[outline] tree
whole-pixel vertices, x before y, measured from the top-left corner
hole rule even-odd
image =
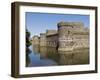
[[[31,45],[30,37],[30,33],[26,28],[26,53],[29,53],[30,51],[28,47]]]
[[[30,37],[30,33],[26,28],[26,47],[29,47],[31,44]]]

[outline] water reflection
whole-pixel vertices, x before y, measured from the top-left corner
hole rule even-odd
[[[40,59],[44,59],[47,58],[47,52],[48,54],[47,50],[47,47],[40,47]]]
[[[47,50],[47,57],[51,59],[52,59],[58,63],[60,58],[58,51],[55,47],[48,47]]]
[[[28,48],[26,48],[26,67],[29,66],[30,62],[30,58],[29,55],[32,51]]]
[[[59,62],[60,65],[71,65],[84,64],[89,64],[89,50],[87,49],[84,49],[80,50],[75,50],[71,52],[59,52],[60,57]]]
[[[32,46],[28,49],[32,50],[32,52],[28,54],[26,54],[27,58],[26,56],[26,61],[27,67],[42,66],[47,66],[62,65],[69,65],[84,64],[89,64],[89,49],[84,49],[71,51],[67,52],[69,51],[65,52],[58,52],[57,48],[53,47],[44,47],[36,46]]]

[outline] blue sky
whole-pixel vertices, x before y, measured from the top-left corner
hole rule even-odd
[[[89,27],[89,23],[90,19],[89,15],[83,15],[69,14],[58,14],[44,13],[40,13],[26,12],[25,17],[26,24],[26,28],[30,31],[31,35],[31,37],[35,35],[40,35],[38,34],[43,33],[48,29],[53,29],[57,30],[57,23],[62,21],[67,22],[83,22],[85,26],[85,27]]]

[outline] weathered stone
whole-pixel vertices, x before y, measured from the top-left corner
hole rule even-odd
[[[46,38],[46,34],[44,33],[40,33],[40,46],[46,46],[46,40],[47,42]]]
[[[32,41],[32,45],[37,46],[35,45],[40,45],[40,39],[36,34],[34,37],[33,35]]]
[[[58,39],[58,35],[57,30],[47,30],[46,32],[47,44],[48,47],[57,47]]]
[[[83,28],[81,27],[85,25],[81,22],[59,22],[57,25],[58,27],[63,26],[69,26],[73,27],[76,26],[81,28]]]
[[[71,51],[75,49],[85,48],[89,48],[89,29],[84,27],[84,24],[81,22],[60,22],[56,25],[58,25],[58,30],[47,30],[46,33],[41,33],[40,35],[40,39],[38,36],[34,36],[33,42],[35,43],[33,44],[37,44],[41,46],[53,47],[57,47],[55,48],[59,50],[57,51]]]
[[[46,36],[57,34],[57,30],[46,30]]]
[[[59,44],[58,50],[61,51],[71,51],[75,49],[82,48],[89,48],[89,30],[86,28],[84,28],[84,24],[80,22],[62,22],[58,23],[58,37],[59,35],[58,40],[58,46]]]

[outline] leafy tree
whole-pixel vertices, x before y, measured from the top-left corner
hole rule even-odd
[[[30,51],[28,47],[31,45],[30,37],[30,33],[26,28],[26,52],[29,53]]]
[[[30,37],[30,33],[26,28],[26,47],[29,47],[31,44]]]

